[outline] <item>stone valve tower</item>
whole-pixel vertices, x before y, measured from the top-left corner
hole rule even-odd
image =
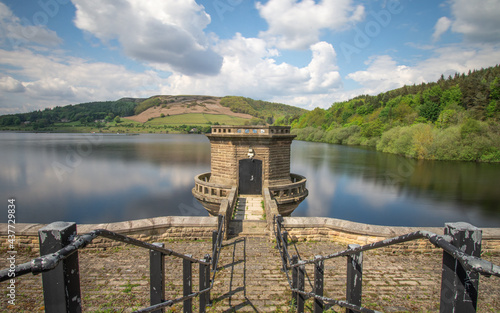
[[[287,217],[308,196],[305,177],[290,173],[290,160],[291,144],[296,135],[290,134],[290,127],[286,126],[212,126],[212,133],[207,135],[211,145],[211,172],[195,176],[195,186],[192,191],[195,198],[202,203],[211,215],[217,215],[222,201],[228,196],[234,186],[240,195],[264,195],[264,190],[268,189],[271,198],[275,200],[280,214]]]

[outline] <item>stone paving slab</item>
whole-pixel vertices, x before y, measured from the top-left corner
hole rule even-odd
[[[213,304],[207,312],[290,312],[290,294],[285,273],[280,271],[279,252],[274,248],[275,243],[267,237],[238,237],[225,241],[219,262],[219,269],[211,296]],[[371,251],[364,254],[363,285],[363,306],[386,312],[437,312],[439,304],[442,253],[419,254],[391,253]],[[85,249],[79,253],[83,312],[129,312],[149,305],[149,251],[129,246],[100,250]],[[0,301],[0,312],[44,312],[41,276],[28,275],[16,278],[16,307],[7,307],[7,301]],[[345,300],[346,259],[342,257],[325,262],[325,295],[340,300]],[[480,277],[478,312],[500,312],[500,280],[496,277]],[[290,246],[291,253],[299,254],[302,259],[310,259],[317,255],[326,255],[345,248],[345,246],[330,242],[301,242]],[[179,297],[182,292],[182,261],[172,257],[166,257],[166,295],[168,299]],[[199,259],[211,251],[211,241],[165,241],[165,247],[183,253],[190,254]],[[37,256],[30,251],[18,251],[18,263],[26,262]],[[307,265],[306,290],[312,290],[312,266]],[[198,290],[198,267],[193,265],[193,290]],[[500,254],[486,254],[484,258],[500,265]],[[166,312],[182,312],[181,305],[176,305]],[[4,257],[0,262],[0,268],[6,268],[9,264]],[[306,303],[306,312],[310,312],[312,303],[310,299]],[[0,284],[4,291],[1,296],[6,297],[6,283]],[[340,307],[333,307],[333,312],[345,312]],[[192,302],[197,311],[198,298]]]
[[[262,220],[264,212],[262,205],[263,197],[259,196],[247,195],[240,195],[238,199],[235,216],[234,220]]]

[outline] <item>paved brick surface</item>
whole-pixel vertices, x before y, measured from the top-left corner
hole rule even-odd
[[[237,237],[224,242],[219,268],[211,297],[214,302],[208,312],[288,312],[290,297],[286,276],[279,268],[279,255],[269,237]],[[369,252],[364,254],[363,295],[363,306],[386,312],[437,312],[439,303],[441,263],[441,253],[419,254],[396,254],[381,252]],[[80,253],[81,285],[84,312],[128,312],[149,305],[149,256],[147,251],[132,247],[119,247],[104,251],[84,250]],[[40,276],[30,275],[16,278],[16,307],[7,307],[7,281],[0,284],[3,291],[0,312],[44,312]],[[325,296],[345,300],[346,258],[325,261]],[[500,278],[480,277],[478,312],[500,312]],[[171,257],[166,257],[166,294],[169,299],[180,297],[182,291],[182,261]],[[291,246],[289,251],[300,255],[302,259],[310,259],[317,255],[324,255],[346,248],[335,243],[321,242],[302,242]],[[211,241],[173,241],[165,243],[166,247],[201,259],[211,248]],[[26,251],[19,251],[19,264],[37,256]],[[306,290],[312,290],[312,267],[307,266]],[[198,289],[198,267],[193,265],[193,291]],[[500,265],[500,254],[482,256]],[[182,312],[181,305],[176,305],[168,312]],[[8,266],[6,258],[0,260],[0,268]],[[312,305],[309,299],[306,304],[306,312],[310,312]],[[345,312],[338,307],[333,307],[332,311]],[[193,304],[196,309],[198,300],[194,299]]]

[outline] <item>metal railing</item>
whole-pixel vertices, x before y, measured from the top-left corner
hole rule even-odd
[[[283,226],[283,216],[277,215],[274,219],[274,233],[281,258],[282,269],[286,274],[289,285],[292,292],[292,301],[296,306],[298,312],[304,312],[304,301],[309,298],[314,298],[314,312],[319,313],[334,305],[346,308],[346,312],[379,312],[361,306],[363,257],[363,252],[419,239],[426,239],[437,247],[443,249],[443,257],[441,291],[440,312],[475,312],[477,305],[479,275],[500,277],[500,267],[488,261],[479,258],[481,251],[481,230],[467,223],[445,223],[445,235],[439,235],[425,231],[419,231],[362,246],[355,244],[348,245],[348,249],[325,256],[318,256],[310,260],[300,260],[297,255],[290,256],[288,249],[288,233]],[[345,301],[324,297],[324,261],[342,256],[347,256],[347,272],[346,297]],[[310,293],[305,291],[306,264],[314,264],[314,278],[313,289]]]
[[[164,248],[164,243],[148,243],[123,235],[103,229],[95,230],[83,235],[76,235],[76,223],[56,222],[48,225],[39,230],[40,246],[40,257],[34,259],[29,262],[18,265],[14,268],[8,268],[0,271],[0,282],[8,280],[14,275],[18,277],[29,273],[36,274],[42,273],[45,312],[82,312],[78,258],[78,250],[84,248],[99,236],[150,250],[150,306],[137,311],[142,313],[151,312],[160,313],[165,308],[183,302],[184,312],[192,312],[192,299],[199,296],[199,312],[205,312],[206,306],[210,304],[210,291],[213,287],[224,236],[224,216],[218,215],[217,230],[212,231],[212,254],[207,254],[201,259],[196,259],[191,255],[187,255]],[[165,256],[173,256],[183,260],[183,296],[176,299],[165,300]],[[192,264],[199,264],[199,291],[192,292]]]

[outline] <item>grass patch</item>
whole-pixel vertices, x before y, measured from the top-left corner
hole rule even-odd
[[[222,125],[243,125],[250,120],[242,118],[226,115],[207,114],[201,113],[190,113],[188,114],[183,114],[167,116],[153,119],[145,123],[145,125],[157,126],[162,125],[190,125],[207,126],[213,124],[218,123]]]

